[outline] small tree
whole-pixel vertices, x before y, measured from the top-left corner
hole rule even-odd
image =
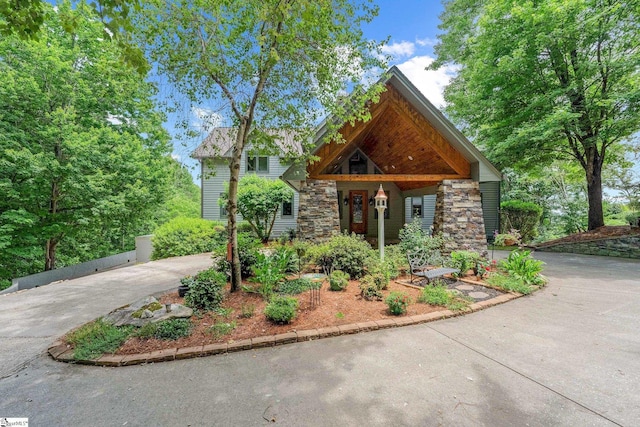
[[[238,210],[244,219],[248,221],[254,231],[264,244],[268,241],[272,231],[279,207],[285,202],[290,200],[293,196],[293,191],[282,180],[273,180],[253,174],[249,174],[240,179],[238,189]],[[220,206],[226,206],[228,202],[228,188],[227,191],[219,200]]]

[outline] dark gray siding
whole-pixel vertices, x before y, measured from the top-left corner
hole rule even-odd
[[[483,214],[487,239],[492,238],[495,230],[499,230],[499,218],[500,196],[500,182],[496,181],[489,182],[480,182],[480,189],[482,197]]]

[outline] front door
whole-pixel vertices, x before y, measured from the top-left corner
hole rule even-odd
[[[349,220],[351,233],[362,234],[366,234],[367,230],[367,190],[355,190],[349,192],[349,197],[350,213]]]

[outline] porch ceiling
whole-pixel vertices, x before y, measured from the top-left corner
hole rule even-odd
[[[470,178],[470,164],[393,86],[387,84],[387,91],[383,93],[379,102],[370,108],[372,119],[365,123],[360,122],[352,126],[348,123],[340,130],[347,143],[343,144],[332,143],[321,146],[316,153],[320,157],[320,161],[308,167],[307,172],[312,179],[326,179],[338,181],[357,181],[394,182],[403,191],[436,185],[443,179],[457,179]],[[371,175],[339,175],[330,173],[355,149],[360,149],[378,168],[383,174]]]

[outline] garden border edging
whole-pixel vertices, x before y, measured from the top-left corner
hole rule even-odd
[[[54,360],[62,362],[105,367],[116,367],[201,357],[235,352],[307,341],[390,328],[421,324],[437,320],[445,319],[479,311],[489,307],[502,304],[524,295],[516,293],[506,293],[495,298],[470,304],[468,311],[455,312],[446,310],[411,316],[400,316],[396,318],[389,318],[373,321],[290,332],[281,334],[264,336],[227,343],[210,344],[199,346],[158,350],[146,353],[126,355],[104,355],[96,359],[84,360],[74,360],[72,348],[61,341],[56,341],[49,347],[47,352]]]

